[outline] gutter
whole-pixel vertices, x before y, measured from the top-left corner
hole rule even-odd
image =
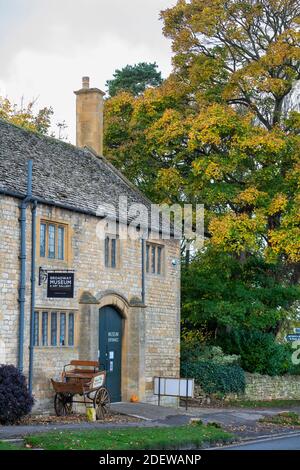
[[[39,197],[34,196],[34,200],[39,203],[52,206],[57,207],[71,211],[76,213],[80,213],[97,217],[97,215],[92,211],[84,209],[76,208],[72,206],[66,204],[55,202]],[[1,194],[17,198],[18,199],[24,199],[24,195],[20,193],[10,190],[0,188],[0,194]]]
[[[68,210],[75,213],[79,213],[103,219],[105,217],[97,215],[93,210],[83,209],[66,204],[49,200],[36,196],[33,199],[39,203],[63,209]],[[0,194],[1,194],[17,198],[23,200],[24,195],[18,192],[11,190],[0,188]],[[163,236],[164,232],[160,229],[156,232]],[[123,221],[117,218],[116,220],[119,224]],[[132,221],[127,221],[128,226]]]

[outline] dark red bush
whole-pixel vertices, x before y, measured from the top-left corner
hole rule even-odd
[[[31,411],[34,401],[32,396],[28,390],[25,376],[13,365],[0,365],[0,424],[14,424]]]

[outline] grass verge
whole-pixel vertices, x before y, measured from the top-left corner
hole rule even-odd
[[[229,406],[241,408],[289,408],[296,407],[296,406],[300,407],[300,400],[279,400],[257,401],[245,400],[243,401],[231,400],[227,402],[226,401],[226,406]]]
[[[8,442],[2,441],[0,441],[0,451],[5,450],[21,450],[21,448],[20,446],[12,444]],[[24,448],[22,449],[23,451],[24,449]]]
[[[93,430],[70,432],[52,432],[26,437],[25,442],[34,447],[38,447],[47,450],[131,450],[140,449],[144,450],[149,449],[155,450],[162,449],[177,449],[192,446],[197,448],[209,443],[227,442],[233,439],[233,435],[226,432],[214,425],[205,425],[197,423],[185,426],[169,427],[137,428],[133,428],[106,430]]]

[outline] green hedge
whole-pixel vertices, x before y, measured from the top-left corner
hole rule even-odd
[[[252,373],[256,373],[273,376],[288,373],[292,370],[297,370],[293,366],[291,359],[292,353],[289,345],[277,343],[275,337],[271,334],[250,330],[235,330],[221,338],[221,345],[227,354],[236,354],[240,356],[241,360],[241,365],[244,370]]]
[[[196,379],[195,380],[196,384],[200,385],[203,391],[208,394],[216,394],[225,395],[230,393],[241,394],[245,392],[245,374],[242,368],[237,365],[223,365],[214,363],[210,361],[206,362],[202,360],[197,362],[191,362],[182,364],[182,375]]]

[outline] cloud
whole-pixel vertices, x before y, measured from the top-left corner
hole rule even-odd
[[[39,106],[52,105],[55,111],[55,120],[65,119],[69,126],[69,137],[74,141],[75,100],[72,91],[79,88],[81,83],[81,76],[90,75],[92,85],[104,88],[106,80],[111,78],[115,69],[141,61],[157,61],[165,77],[169,72],[171,56],[169,41],[162,36],[162,23],[159,19],[159,11],[175,4],[175,0],[17,0],[0,0],[0,94],[5,93],[16,101],[23,95],[28,99],[39,96]]]

